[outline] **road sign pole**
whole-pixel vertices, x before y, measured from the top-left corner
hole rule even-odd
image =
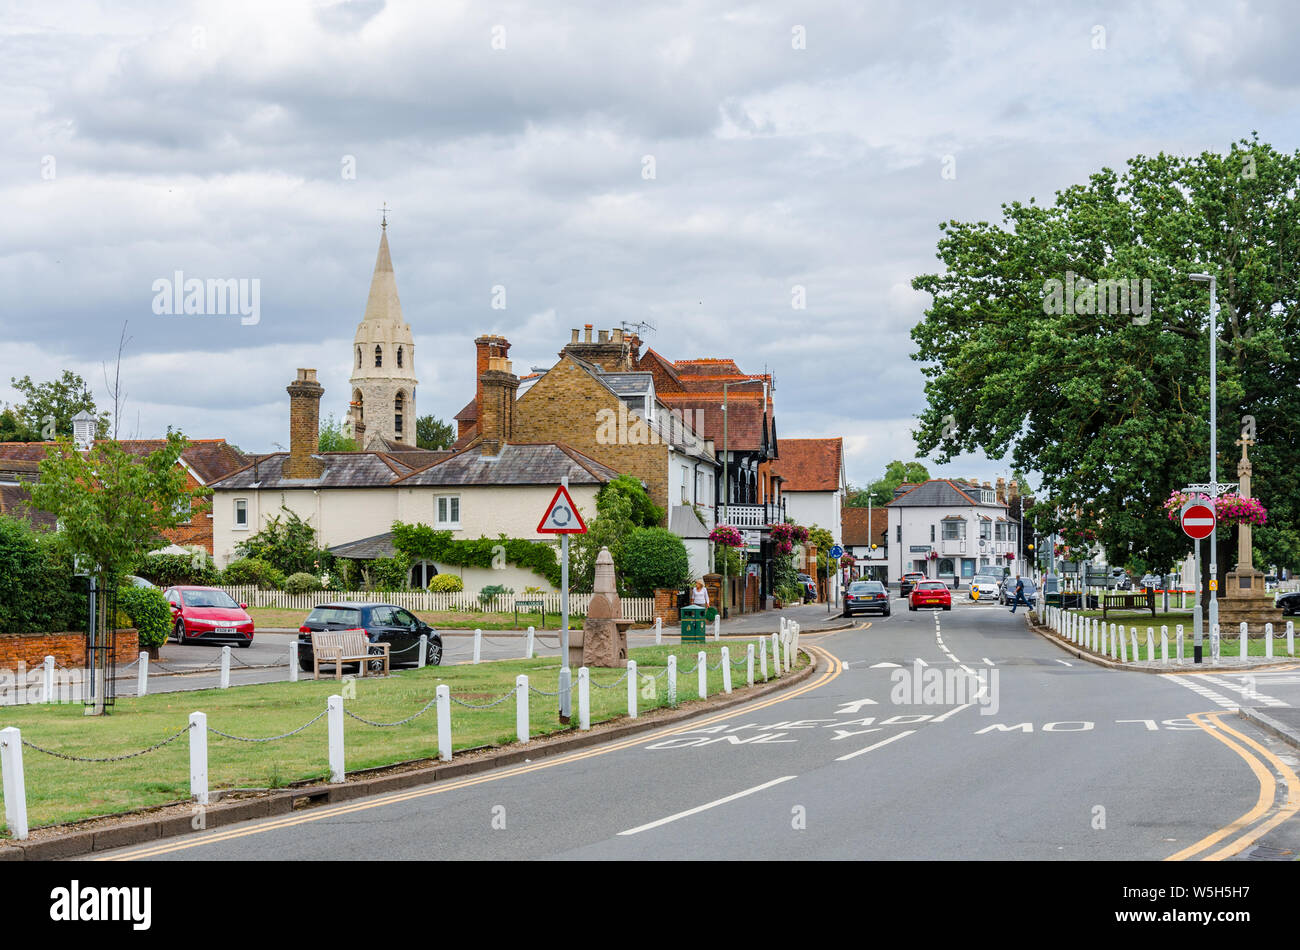
[[[569,668],[569,534],[561,534],[561,651],[560,662],[561,668]],[[562,682],[559,699],[559,718],[562,723],[567,723],[571,715],[570,701],[571,695],[566,682]],[[568,479],[564,476],[561,483],[564,488],[568,488]]]
[[[1195,553],[1195,579],[1194,583],[1195,591],[1193,624],[1194,640],[1194,663],[1198,664],[1202,663],[1203,654],[1201,588],[1200,555],[1201,543],[1197,539],[1194,543]]]

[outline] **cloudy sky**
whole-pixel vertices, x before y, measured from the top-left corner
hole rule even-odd
[[[845,436],[850,482],[875,478],[890,459],[914,456],[910,428],[924,398],[909,332],[928,302],[909,282],[932,268],[940,220],[997,220],[1001,202],[1051,195],[1137,153],[1220,151],[1252,130],[1283,151],[1300,148],[1300,12],[1292,3],[1074,3],[858,2],[498,3],[491,0],[218,0],[117,3],[7,0],[0,24],[0,401],[14,401],[11,375],[48,379],[72,367],[108,402],[101,362],[112,361],[127,321],[122,436],[156,436],[172,424],[193,437],[225,437],[252,451],[288,443],[286,386],[298,366],[318,367],[326,392],[322,412],[345,412],[352,335],[364,307],[384,202],[403,311],[415,334],[419,411],[450,419],[473,390],[473,337],[493,331],[509,337],[517,371],[551,363],[573,327],[649,321],[648,342],[669,358],[733,356],[747,372],[773,371],[781,436]],[[188,277],[259,280],[261,318],[154,314],[155,280]],[[943,473],[991,478],[1006,470],[998,460],[962,457]],[[506,309],[492,309],[495,286],[505,288]]]

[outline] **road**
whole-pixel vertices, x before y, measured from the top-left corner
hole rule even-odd
[[[1002,607],[957,602],[951,612],[908,612],[898,599],[891,617],[863,619],[850,630],[804,637],[818,657],[819,671],[803,685],[725,712],[616,743],[477,776],[108,853],[105,858],[159,857],[179,860],[379,858],[406,859],[1066,859],[1257,858],[1300,847],[1284,784],[1297,789],[1295,753],[1229,712],[1233,690],[1197,678],[1110,671],[1069,658]],[[1271,695],[1260,677],[1255,694]]]

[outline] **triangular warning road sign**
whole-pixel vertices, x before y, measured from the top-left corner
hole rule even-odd
[[[575,534],[587,532],[587,527],[582,519],[577,506],[565,488],[560,485],[551,501],[537,529],[539,533]]]

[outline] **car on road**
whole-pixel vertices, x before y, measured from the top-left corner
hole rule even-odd
[[[391,604],[375,602],[340,602],[317,605],[299,627],[298,652],[300,668],[306,672],[315,669],[311,637],[313,632],[361,629],[372,644],[389,643],[390,666],[417,666],[420,635],[427,635],[425,661],[427,665],[440,665],[443,652],[443,644],[439,633],[405,609]],[[382,661],[372,661],[371,669],[382,670]]]
[[[811,576],[805,573],[801,573],[797,575],[798,584],[801,589],[804,603],[808,603],[816,600],[817,596],[817,587],[816,583]]]
[[[880,581],[854,581],[845,592],[843,616],[850,617],[856,612],[878,611],[884,616],[891,616],[891,603],[889,593]]]
[[[940,581],[923,580],[917,583],[908,595],[909,603],[909,610],[914,611],[921,607],[928,606],[941,607],[945,610],[951,610],[951,593],[946,584]]]
[[[1140,585],[1143,590],[1148,589],[1156,591],[1163,590],[1164,586],[1161,577],[1153,574],[1146,574],[1141,578]]]
[[[1003,581],[998,598],[999,605],[1008,606],[1015,600],[1015,590],[1017,578],[1013,576],[1008,576]],[[1032,609],[1036,607],[1037,587],[1034,581],[1028,577],[1022,577],[1024,584],[1024,598]]]
[[[1300,616],[1300,591],[1293,591],[1278,594],[1275,599],[1275,606],[1281,609],[1284,616]]]
[[[908,572],[903,574],[900,580],[900,596],[905,597],[909,596],[912,589],[920,582],[926,580],[926,575],[921,572]]]
[[[1003,576],[999,574],[977,574],[972,577],[968,593],[968,599],[992,602],[997,599]]]
[[[164,596],[172,608],[172,640],[177,643],[195,643],[200,642],[229,643],[245,648],[250,647],[254,637],[254,622],[246,611],[247,605],[238,603],[226,592],[214,587],[192,586],[175,586],[164,590]]]

